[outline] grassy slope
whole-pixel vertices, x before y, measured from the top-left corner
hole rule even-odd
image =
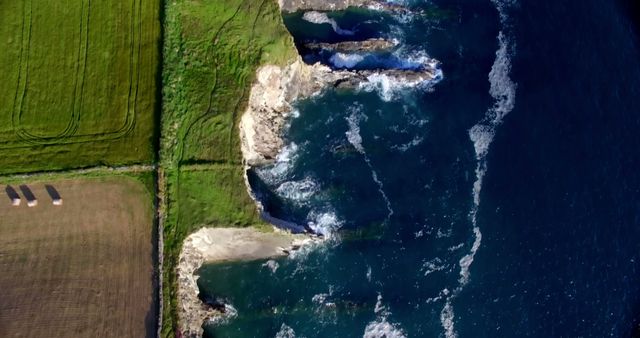
[[[257,67],[263,63],[286,64],[296,56],[292,41],[282,22],[278,7],[274,0],[199,0],[175,0],[167,3],[166,10],[164,55],[161,163],[165,169],[168,200],[164,234],[164,290],[163,337],[170,337],[176,328],[175,287],[174,269],[183,239],[200,226],[248,226],[262,223],[245,189],[237,123],[245,107]]]
[[[0,56],[0,72],[5,78],[0,83],[0,173],[53,170],[101,164],[117,164],[150,162],[154,159],[153,146],[156,99],[160,28],[158,17],[160,0],[108,2],[77,0],[49,1],[23,0],[0,2],[0,40],[5,44]]]

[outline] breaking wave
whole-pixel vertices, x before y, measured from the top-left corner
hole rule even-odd
[[[311,210],[307,217],[310,221],[308,222],[308,226],[316,233],[321,234],[326,237],[331,237],[333,233],[341,227],[343,223],[337,216],[334,211],[328,211],[322,212],[315,210]]]
[[[365,59],[365,57],[359,54],[352,54],[336,53],[330,57],[330,61],[334,67],[339,68],[353,68],[359,63]]]
[[[256,173],[267,183],[270,185],[278,185],[282,184],[293,169],[294,164],[298,156],[299,147],[296,143],[292,142],[283,147],[278,154],[275,161],[272,165],[265,167],[260,167],[256,169]]]
[[[310,11],[303,14],[303,20],[316,24],[330,24],[336,33],[342,35],[352,35],[356,34],[352,31],[340,28],[336,21],[328,17],[325,13],[314,11]]]
[[[406,90],[412,88],[417,88],[426,91],[431,91],[435,85],[444,78],[442,70],[435,63],[433,70],[434,77],[428,80],[417,77],[413,79],[409,79],[402,77],[393,76],[382,72],[377,72],[367,76],[367,81],[359,84],[358,89],[367,92],[371,92],[376,91],[381,99],[386,102],[390,102],[406,93]]]

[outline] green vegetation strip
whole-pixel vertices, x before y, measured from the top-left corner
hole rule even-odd
[[[202,226],[264,226],[245,188],[238,127],[238,122],[246,106],[255,73],[259,65],[266,63],[284,65],[297,56],[292,40],[282,23],[282,19],[275,0],[230,0],[226,1],[208,0],[177,0],[167,2],[166,6],[163,77],[162,137],[160,151],[160,164],[164,171],[164,188],[167,197],[165,201],[163,291],[164,297],[162,337],[173,337],[177,328],[176,282],[175,269],[183,240],[192,232]]]

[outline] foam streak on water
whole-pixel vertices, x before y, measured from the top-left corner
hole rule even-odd
[[[474,240],[468,253],[459,260],[460,271],[458,286],[447,299],[441,313],[440,319],[447,338],[458,337],[454,327],[454,313],[452,303],[453,299],[459,294],[470,280],[470,267],[482,241],[482,233],[477,222],[477,215],[481,201],[481,192],[483,180],[488,168],[487,161],[487,155],[496,130],[502,123],[505,116],[515,107],[516,85],[510,78],[511,64],[511,58],[515,49],[513,39],[509,30],[507,8],[515,4],[515,0],[492,0],[498,11],[502,27],[498,35],[498,48],[495,59],[488,77],[490,84],[489,92],[494,100],[493,106],[488,109],[483,119],[469,130],[469,139],[473,142],[476,158],[475,180],[472,188],[473,203],[469,215],[473,228]]]
[[[371,171],[372,178],[378,186],[378,190],[383,198],[385,202],[388,213],[386,219],[387,222],[394,213],[389,199],[384,190],[383,184],[379,179],[377,173],[373,167],[370,159],[366,153],[362,144],[362,138],[360,134],[360,129],[359,125],[362,120],[367,118],[365,115],[361,113],[361,106],[355,106],[352,110],[350,115],[346,118],[350,129],[345,133],[348,140],[360,154],[362,154],[367,165]]]
[[[354,31],[347,30],[340,28],[336,21],[328,17],[325,13],[314,11],[310,11],[303,14],[303,20],[316,24],[330,24],[335,32],[341,35],[354,35]]]

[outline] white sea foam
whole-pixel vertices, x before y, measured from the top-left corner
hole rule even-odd
[[[318,192],[319,188],[318,184],[308,177],[300,181],[287,181],[280,184],[276,190],[276,193],[280,196],[284,198],[292,201],[298,204],[304,204],[308,202],[309,198]]]
[[[470,250],[468,254],[462,257],[459,262],[460,270],[459,284],[462,286],[466,285],[468,283],[470,276],[469,268],[473,262],[475,255],[479,248],[482,240],[482,234],[480,231],[479,227],[475,226],[473,227],[474,237],[474,241]]]
[[[453,308],[451,304],[451,300],[448,298],[445,303],[440,315],[440,320],[442,325],[444,329],[445,337],[448,338],[456,338],[457,334],[454,327],[454,315]]]
[[[388,318],[391,314],[388,308],[382,304],[382,295],[378,294],[374,312],[377,316],[376,320],[372,321],[365,326],[365,331],[362,338],[404,338],[407,336],[399,325],[400,324],[395,324],[389,323]]]
[[[490,125],[480,124],[475,124],[469,131],[469,137],[473,143],[476,156],[477,160],[478,159],[484,158],[488,152],[489,148],[494,136],[494,127]]]
[[[315,232],[321,234],[326,237],[331,237],[334,232],[341,227],[343,223],[337,216],[334,211],[321,212],[315,211],[317,210],[312,210],[307,216],[310,220],[307,225]]]
[[[384,73],[376,72],[367,76],[367,81],[362,82],[358,85],[358,89],[363,91],[370,92],[376,91],[381,99],[386,102],[390,102],[399,97],[408,89],[413,88],[418,88],[429,92],[435,84],[442,80],[443,74],[439,68],[434,71],[434,77],[429,80],[422,80],[417,78],[413,80],[409,80],[403,77],[395,77]]]
[[[511,57],[514,47],[509,38],[501,31],[498,36],[499,48],[496,52],[496,58],[489,73],[490,89],[490,93],[495,101],[494,106],[489,110],[488,115],[492,124],[497,125],[501,124],[504,117],[513,109],[515,104],[516,84],[511,80],[509,75],[511,68]]]
[[[336,21],[328,17],[326,13],[319,12],[315,11],[310,11],[303,14],[303,20],[316,24],[330,24],[335,32],[341,35],[354,35],[354,31],[347,30],[340,28]]]
[[[290,327],[283,323],[281,326],[280,330],[276,333],[275,338],[295,338],[295,331]]]
[[[236,309],[230,304],[224,304],[224,315],[218,316],[214,316],[209,318],[207,323],[210,324],[216,325],[225,324],[227,323],[238,316],[238,313]]]
[[[482,239],[482,234],[477,222],[477,215],[481,201],[482,182],[487,171],[487,156],[497,128],[501,125],[505,116],[512,111],[515,105],[516,91],[516,84],[510,79],[511,57],[514,52],[515,48],[509,33],[505,33],[508,19],[508,6],[516,4],[515,0],[492,0],[498,10],[503,30],[500,31],[498,37],[498,48],[495,59],[488,77],[490,84],[489,92],[494,100],[493,106],[488,109],[483,119],[469,130],[469,138],[473,142],[477,163],[475,171],[476,177],[472,188],[473,204],[469,213],[473,229],[474,238],[470,251],[459,260],[460,274],[458,281],[458,286],[451,295],[446,297],[446,301],[440,316],[446,338],[453,338],[457,337],[454,325],[454,314],[451,302],[463,289],[470,280],[470,268],[481,245]]]
[[[414,147],[422,143],[424,139],[425,138],[416,135],[411,141],[400,145],[393,145],[392,148],[401,152],[405,152],[409,149]]]
[[[398,324],[391,324],[385,318],[380,318],[367,324],[365,331],[362,338],[405,338],[406,336],[403,330],[399,326]]]
[[[474,241],[468,254],[462,257],[459,262],[460,269],[459,287],[464,287],[469,280],[470,274],[469,269],[481,244],[482,234],[477,224],[477,214],[481,199],[481,192],[483,180],[487,170],[486,158],[497,127],[501,125],[504,117],[514,108],[515,103],[516,85],[510,78],[511,62],[510,58],[513,48],[509,38],[501,31],[498,36],[498,48],[494,62],[488,78],[490,83],[490,94],[494,99],[494,105],[486,111],[485,118],[469,130],[469,137],[473,143],[477,161],[475,173],[476,177],[472,191],[473,205],[469,215],[473,226]]]
[[[494,5],[498,11],[501,22],[504,25],[506,25],[509,17],[507,12],[509,8],[514,6],[517,5],[517,0],[491,0],[491,1]]]
[[[379,293],[377,297],[377,300],[374,309],[374,313],[379,314],[386,310],[385,309],[384,305],[382,303],[382,295]]]
[[[427,276],[432,273],[439,271],[441,271],[447,268],[447,264],[443,264],[445,263],[439,258],[437,257],[435,258],[423,263],[422,267],[422,271],[424,271],[424,276]]]
[[[388,213],[386,218],[387,222],[394,213],[389,199],[384,190],[384,185],[380,180],[372,164],[370,159],[366,153],[362,144],[362,138],[360,134],[360,121],[368,119],[361,111],[363,106],[356,105],[350,108],[352,113],[346,118],[349,126],[349,130],[345,133],[349,142],[355,147],[358,152],[362,154],[367,165],[371,171],[372,178],[378,186],[378,190],[385,202]]]
[[[393,54],[395,60],[395,63],[391,65],[395,68],[402,69],[413,69],[430,68],[434,69],[439,66],[439,62],[429,56],[425,50],[415,50],[409,51],[404,48],[398,48]]]
[[[460,249],[465,246],[463,245],[466,243],[459,243],[459,244],[452,246],[447,249],[450,252],[452,252]]]
[[[316,305],[321,305],[325,304],[326,300],[329,295],[328,293],[320,293],[322,294],[317,294],[312,297],[312,302],[318,304]]]
[[[356,150],[362,154],[364,154],[364,149],[362,143],[362,138],[360,134],[360,128],[359,124],[363,119],[367,119],[365,115],[361,113],[362,106],[357,105],[351,108],[351,113],[346,119],[350,128],[345,133],[349,142],[353,145]]]
[[[364,56],[359,54],[355,54],[335,53],[329,60],[334,67],[341,68],[353,68],[360,62],[364,60]]]
[[[275,273],[279,267],[279,265],[277,261],[273,260],[269,260],[261,265],[264,267],[268,268],[272,273]]]
[[[366,91],[377,91],[381,99],[386,102],[392,101],[397,95],[402,90],[407,87],[404,83],[396,80],[392,78],[385,74],[379,73],[374,73],[367,77],[368,82],[361,82],[359,85],[359,89]]]
[[[279,154],[277,155],[276,160],[272,165],[264,168],[260,168],[256,170],[259,176],[267,183],[271,185],[279,185],[284,181],[293,168],[293,166],[297,158],[299,148],[297,144],[292,142],[283,147]]]

